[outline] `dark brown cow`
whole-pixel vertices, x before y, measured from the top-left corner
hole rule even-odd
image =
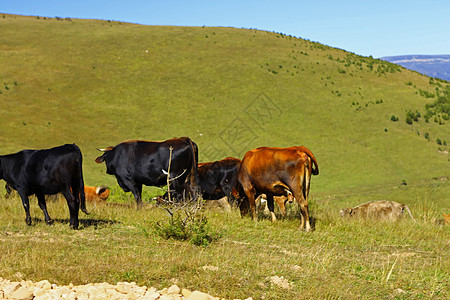
[[[198,183],[203,199],[214,200],[218,200],[225,196],[227,197],[228,201],[232,204],[234,203],[238,195],[238,181],[237,177],[241,161],[238,158],[228,157],[219,161],[207,162],[198,164],[198,177],[199,181]]]
[[[311,174],[318,175],[319,173],[318,165],[315,157],[309,149],[303,146],[298,147],[294,147],[285,148],[267,147],[263,147],[251,150],[246,153],[242,161],[238,176],[239,181],[248,199],[248,205],[251,210],[253,219],[256,220],[256,209],[255,200],[256,196],[263,193],[267,195],[267,203],[272,215],[272,220],[275,220],[274,215],[274,204],[273,197],[285,195],[292,193],[299,204],[302,216],[301,224],[301,228],[307,231],[311,231],[308,212],[308,202],[307,198],[309,193]],[[247,209],[246,205],[241,205],[241,213],[245,214]]]

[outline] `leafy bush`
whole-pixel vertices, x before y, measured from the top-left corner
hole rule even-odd
[[[420,95],[428,99],[429,98],[434,98],[435,96],[436,95],[432,92],[430,92],[420,89],[419,90]]]
[[[390,120],[394,122],[400,121],[399,120],[399,118],[394,115],[392,115]]]
[[[213,232],[211,228],[207,225],[208,221],[206,216],[199,213],[203,203],[201,200],[195,203],[170,204],[170,206],[165,208],[169,215],[169,219],[164,222],[155,222],[153,225],[155,234],[165,239],[172,239],[180,241],[188,241],[197,246],[201,246],[205,247],[220,237],[220,236],[217,232]]]
[[[416,110],[416,112],[412,112],[410,109],[406,114],[406,122],[407,124],[411,124],[414,122],[412,121],[418,122],[420,117],[421,117],[421,113]]]

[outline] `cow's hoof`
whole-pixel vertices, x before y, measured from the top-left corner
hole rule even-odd
[[[27,225],[30,226],[31,226],[32,222],[31,221],[31,216],[30,218],[26,218],[26,220],[25,220]]]
[[[53,225],[54,221],[50,219],[51,220],[47,220],[46,223],[48,225]]]

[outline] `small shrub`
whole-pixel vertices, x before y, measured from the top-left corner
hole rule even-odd
[[[158,222],[154,223],[154,230],[157,235],[165,239],[172,239],[180,241],[188,241],[194,245],[206,247],[212,242],[219,238],[219,234],[213,232],[207,224],[208,222],[206,216],[201,215],[197,215],[194,217],[183,217],[181,211],[173,214],[167,222]]]
[[[436,142],[438,145],[442,145],[442,142],[439,137],[438,139],[437,137]]]
[[[394,115],[392,115],[390,120],[394,122],[400,121],[399,120],[399,118]]]
[[[413,119],[409,116],[406,116],[406,123],[411,125],[413,123]]]
[[[155,232],[156,234],[165,239],[173,239],[183,241],[188,240],[192,234],[186,224],[182,219],[180,214],[175,214],[177,215],[172,216],[169,221],[164,223],[156,222],[154,226]]]

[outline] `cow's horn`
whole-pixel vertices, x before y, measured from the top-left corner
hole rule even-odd
[[[96,148],[97,150],[102,152],[106,152],[106,149],[102,149]]]

